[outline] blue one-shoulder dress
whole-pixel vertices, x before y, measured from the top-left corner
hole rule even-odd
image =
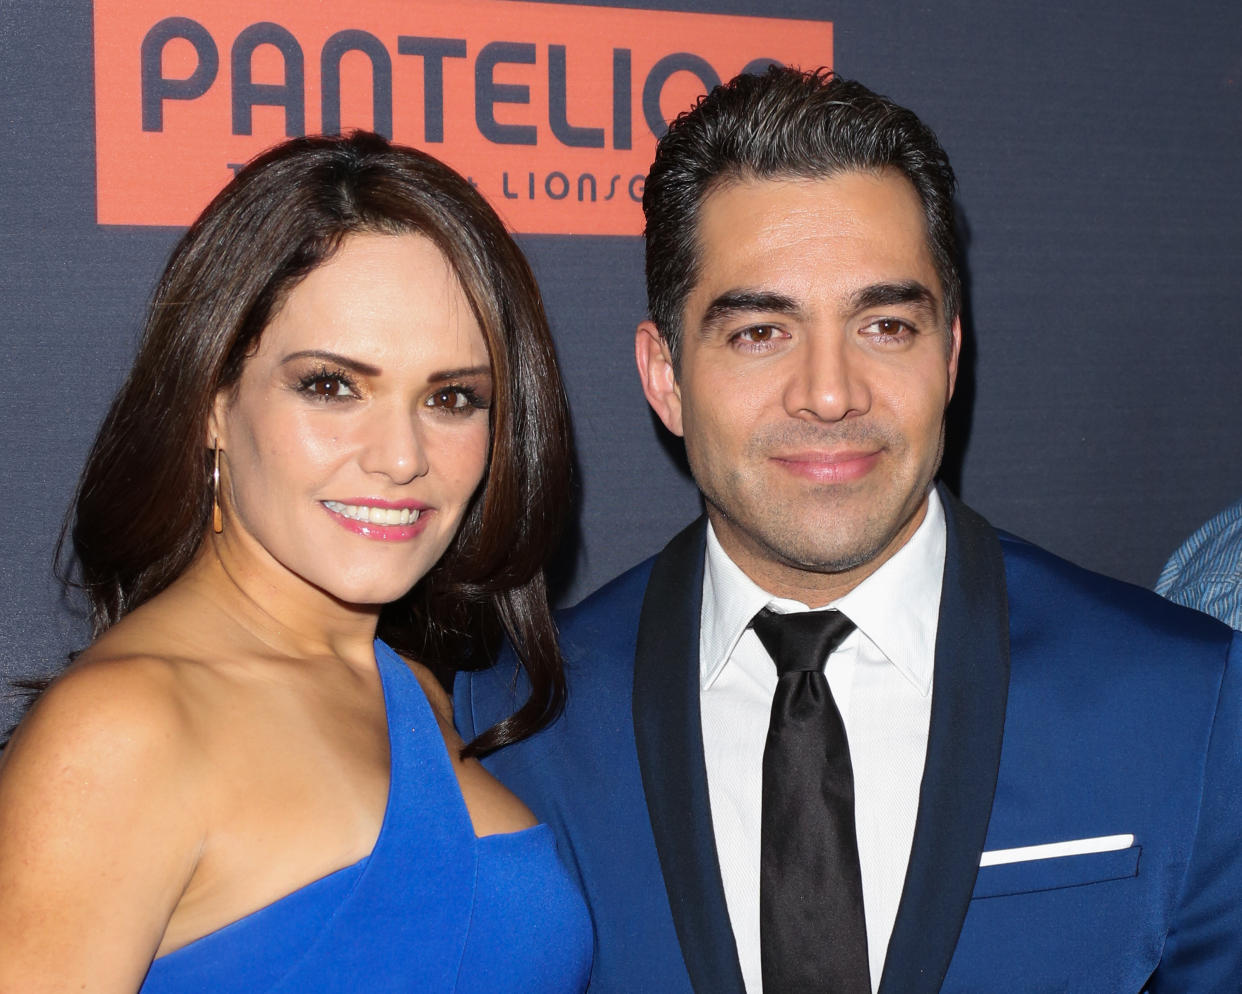
[[[387,645],[375,643],[386,708],[391,752],[391,776],[386,812],[372,854],[153,962],[140,994],[243,994],[313,994],[324,992],[418,992],[571,994],[585,989],[591,966],[593,936],[585,903],[558,859],[553,836],[546,824],[510,834],[476,837],[432,709],[412,671]]]

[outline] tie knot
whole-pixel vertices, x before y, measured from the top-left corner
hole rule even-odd
[[[751,625],[776,666],[778,676],[797,671],[816,671],[822,668],[824,661],[857,626],[840,611],[814,611],[779,614],[764,608],[755,617]]]

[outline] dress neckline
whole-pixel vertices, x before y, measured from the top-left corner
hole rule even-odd
[[[384,812],[372,851],[355,862],[331,871],[155,959],[153,964],[172,963],[181,955],[192,955],[251,927],[292,902],[311,896],[315,891],[342,888],[341,901],[362,883],[371,864],[389,843],[395,821],[402,810],[419,802],[417,797],[405,796],[420,784],[443,784],[447,795],[444,801],[456,830],[461,832],[477,846],[523,845],[534,836],[551,830],[544,822],[511,832],[476,835],[436,715],[414,671],[390,646],[376,638],[373,649],[382,689],[389,746],[389,782]],[[429,737],[430,748],[419,750],[402,747],[401,736],[420,733]]]
[[[417,685],[417,678],[389,646],[376,639],[375,656],[382,690],[389,747],[389,778],[385,806],[377,836],[370,852],[355,862],[326,873],[239,917],[155,959],[152,963],[161,963],[203,947],[249,926],[266,914],[311,892],[356,878],[346,889],[352,890],[362,878],[368,865],[384,844],[396,806],[396,796],[401,778],[397,768],[399,757],[396,738],[397,728],[409,723],[404,721],[399,725],[394,719],[395,696],[393,692],[396,676],[393,667],[400,666]],[[435,720],[419,684],[416,695],[423,699],[429,718]],[[418,710],[416,706],[400,708],[403,718]],[[443,741],[437,724],[435,731],[438,740]]]
[[[426,721],[435,734],[431,762],[436,766],[435,775],[449,785],[450,802],[454,817],[460,824],[461,830],[474,840],[476,845],[496,845],[541,830],[551,831],[546,824],[540,823],[513,831],[492,833],[480,836],[475,831],[470,814],[436,715],[415,674],[405,660],[387,644],[377,639],[375,643],[376,656],[388,701],[387,682],[391,677],[385,673],[384,661],[391,665],[391,669],[404,671],[399,679],[409,678],[417,685],[417,694],[407,695],[411,707],[402,709],[405,716],[415,721]],[[388,712],[390,747],[396,755],[394,737],[401,726],[390,707]],[[406,697],[401,696],[398,703],[406,704]]]

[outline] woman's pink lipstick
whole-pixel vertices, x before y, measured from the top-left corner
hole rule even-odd
[[[404,541],[416,537],[425,527],[432,510],[429,506],[416,501],[392,501],[379,498],[367,497],[340,501],[332,500],[321,501],[322,505],[335,521],[345,529],[370,539],[381,541]]]

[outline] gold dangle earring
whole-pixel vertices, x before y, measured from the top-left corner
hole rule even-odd
[[[217,438],[214,444],[214,456],[212,480],[212,526],[214,534],[220,534],[223,530],[223,518],[219,500],[220,464],[220,452]]]

